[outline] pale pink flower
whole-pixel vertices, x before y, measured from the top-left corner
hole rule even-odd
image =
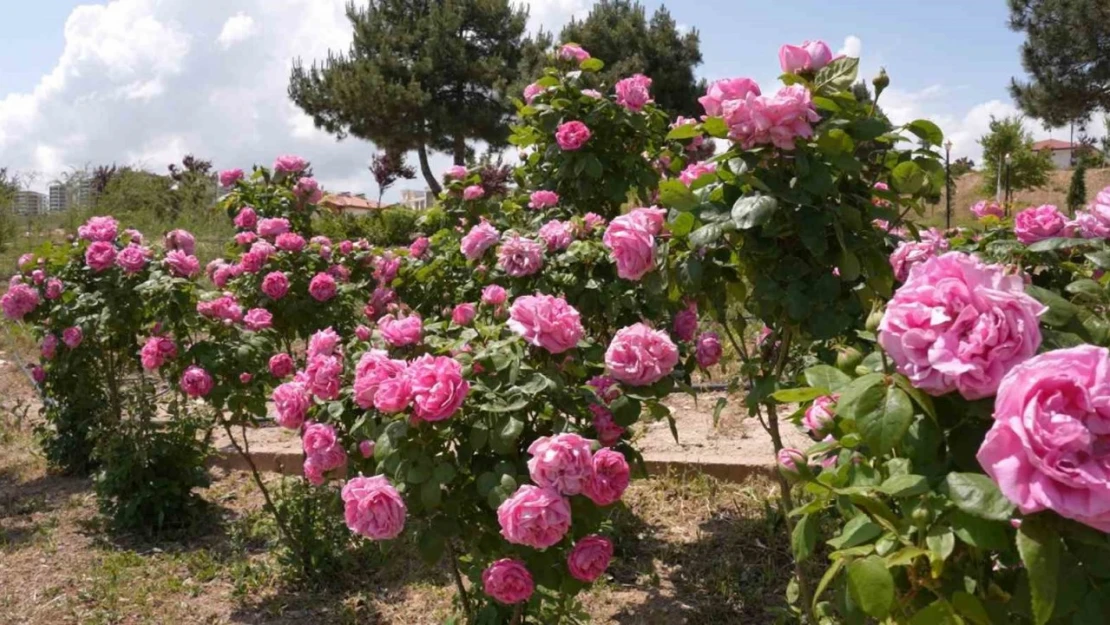
[[[637,208],[629,213],[613,219],[603,235],[603,242],[610,251],[612,258],[616,264],[619,277],[630,280],[638,280],[655,268],[655,236],[660,232],[666,212],[660,209],[648,208]]]
[[[79,238],[92,242],[112,242],[116,238],[118,231],[118,222],[113,218],[109,216],[95,216],[88,219],[86,223],[78,228],[78,234]]]
[[[482,573],[483,590],[488,596],[505,605],[512,605],[522,603],[530,599],[534,591],[534,581],[524,563],[519,560],[505,558],[494,562]]]
[[[744,100],[750,95],[761,96],[759,85],[749,78],[735,78],[733,79],[724,79],[716,81],[710,85],[705,96],[700,97],[699,100],[708,116],[723,116],[723,103],[727,101],[735,101]]]
[[[839,398],[839,394],[820,396],[805,410],[802,422],[806,429],[814,436],[819,437],[826,435],[833,425],[835,404]]]
[[[310,338],[307,347],[307,357],[312,357],[322,355],[326,356],[335,354],[341,342],[341,337],[330,327],[315,332]]]
[[[308,164],[303,158],[295,155],[281,155],[274,161],[273,168],[276,173],[287,174],[293,174],[298,173],[306,169]]]
[[[566,43],[561,46],[558,53],[559,58],[566,60],[572,60],[580,62],[587,60],[591,58],[589,53],[579,45],[574,43]]]
[[[166,234],[163,241],[164,246],[167,251],[174,250],[178,250],[187,255],[194,255],[196,246],[195,237],[187,231],[182,229],[175,229]]]
[[[532,485],[521,485],[515,493],[498,507],[497,514],[502,536],[510,543],[524,545],[537,549],[544,549],[560,542],[570,528],[571,518],[571,510],[567,500],[556,491]]]
[[[468,234],[462,237],[460,245],[461,251],[468,260],[475,260],[479,258],[491,247],[497,243],[500,238],[500,233],[493,226],[483,219],[480,223],[472,227]]]
[[[261,287],[262,292],[268,297],[274,300],[278,300],[284,297],[288,293],[289,287],[289,281],[286,275],[278,270],[267,274],[262,280]]]
[[[449,357],[426,354],[409,363],[405,376],[411,386],[413,402],[413,415],[414,419],[432,422],[450,418],[461,406],[465,400],[470,388],[469,384],[462,376],[462,368],[459,362]]]
[[[463,191],[463,196],[464,200],[471,201],[484,197],[485,193],[484,189],[480,185],[474,184],[466,187]]]
[[[292,357],[287,353],[276,353],[268,361],[268,370],[276,379],[283,379],[291,374],[294,369],[294,363]]]
[[[309,408],[312,404],[311,396],[305,383],[298,381],[293,381],[278,385],[274,390],[271,397],[275,407],[275,422],[287,429],[298,429],[303,423]]]
[[[794,448],[783,448],[777,454],[776,458],[779,471],[788,477],[795,477],[799,475],[801,471],[800,467],[808,466],[808,459],[804,453]]]
[[[243,321],[246,328],[253,331],[259,331],[272,327],[273,316],[269,311],[263,308],[255,308],[249,310],[244,316]]]
[[[473,321],[477,313],[475,304],[471,303],[460,303],[455,306],[452,311],[452,320],[456,325],[463,326],[470,325]]]
[[[421,340],[423,331],[423,324],[420,316],[414,313],[407,316],[398,318],[391,315],[384,316],[378,320],[377,325],[382,337],[390,346],[399,347],[418,344]]]
[[[200,274],[201,269],[199,260],[195,257],[179,249],[175,249],[168,252],[165,257],[166,264],[175,276],[185,278],[192,278]]]
[[[977,218],[982,219],[988,216],[992,216],[1001,219],[1004,215],[1004,208],[995,201],[982,200],[971,206],[970,210]]]
[[[617,380],[633,386],[644,386],[654,384],[671,373],[678,361],[678,349],[665,332],[652,329],[641,322],[618,330],[604,355],[608,373]]]
[[[797,46],[786,44],[781,47],[779,53],[780,65],[783,73],[794,73],[816,71],[828,64],[833,58],[832,52],[824,41],[806,41]]]
[[[397,491],[384,476],[364,477],[360,476],[349,480],[343,487],[341,495],[344,505],[344,515],[347,525],[351,531],[374,540],[392,539],[399,535],[404,528],[407,511],[404,501]]]
[[[1055,237],[1066,237],[1071,236],[1069,225],[1065,217],[1056,206],[1047,204],[1026,209],[1016,214],[1014,220],[1014,231],[1018,240],[1027,245],[1042,240]]]
[[[559,197],[556,192],[547,190],[539,190],[531,193],[528,206],[533,209],[540,210],[556,206],[559,201]]]
[[[497,252],[498,256],[498,267],[511,277],[522,277],[531,275],[537,272],[542,268],[544,261],[543,255],[544,251],[543,245],[533,240],[521,237],[515,234],[510,234],[504,239]]]
[[[320,272],[316,274],[310,282],[308,289],[310,296],[318,302],[325,302],[335,297],[337,290],[337,284],[334,278],[327,273]]]
[[[291,229],[291,225],[288,219],[282,218],[263,218],[258,220],[257,227],[257,232],[259,236],[267,238],[274,238],[281,234],[288,233]]]
[[[355,403],[364,409],[374,408],[377,393],[383,382],[390,379],[403,378],[408,365],[402,360],[390,359],[387,353],[383,350],[371,349],[363,354],[356,366],[356,373],[353,387]],[[395,393],[404,389],[393,389]],[[411,388],[408,395],[411,400]]]
[[[615,86],[617,103],[629,110],[635,112],[641,111],[646,104],[653,102],[650,93],[650,88],[652,84],[652,79],[639,73],[619,81]]]
[[[116,250],[112,243],[101,241],[97,241],[90,244],[86,250],[85,257],[86,264],[95,272],[101,272],[112,267],[115,262],[116,254]]]
[[[294,186],[293,192],[297,197],[310,204],[316,204],[323,198],[323,191],[320,187],[319,183],[313,178],[309,177],[301,177]]]
[[[716,173],[716,163],[699,162],[688,165],[679,176],[679,180],[684,184],[689,186],[703,175],[708,175]]]
[[[567,566],[571,576],[580,581],[590,583],[596,580],[603,574],[610,564],[614,551],[614,544],[608,539],[598,535],[589,535],[577,541],[567,557]]]
[[[582,493],[598,506],[607,506],[619,501],[630,482],[630,468],[622,453],[606,448],[601,448],[592,458],[593,470],[583,485]]]
[[[481,299],[483,303],[493,306],[499,306],[507,300],[507,293],[505,289],[499,285],[493,284],[495,285],[489,285],[483,288]]]
[[[523,91],[523,96],[527,104],[531,104],[537,96],[544,92],[545,88],[535,82],[525,87]]]
[[[590,442],[577,434],[566,433],[537,438],[528,448],[528,452],[532,457],[527,463],[531,479],[537,485],[543,488],[550,488],[566,496],[576,495],[582,492],[586,481],[592,478],[594,472]]]
[[[574,348],[584,335],[584,329],[581,323],[579,312],[562,298],[543,294],[520,296],[515,300],[510,308],[510,317],[508,327],[531,344],[545,349],[551,353],[558,354]]]
[[[142,367],[147,370],[155,370],[161,367],[169,360],[176,358],[178,352],[176,344],[170,339],[166,337],[156,336],[151,336],[144,344],[140,351],[140,359]]]
[[[552,253],[566,249],[574,241],[574,234],[570,223],[557,220],[551,220],[546,223],[539,229],[538,234],[540,238],[544,241],[548,251]]]
[[[453,165],[447,169],[445,176],[449,179],[465,179],[468,175],[468,171],[466,167],[461,165]]]
[[[38,292],[34,289],[24,284],[13,284],[9,289],[0,299],[0,306],[7,318],[18,321],[31,312],[40,304],[40,298]]]
[[[224,170],[219,173],[219,183],[221,187],[231,187],[244,178],[244,173],[242,169],[235,168],[233,169]]]
[[[132,274],[141,271],[147,264],[149,251],[137,245],[128,245],[121,250],[116,257],[116,264],[126,273]]]

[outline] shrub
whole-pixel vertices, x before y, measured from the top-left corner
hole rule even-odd
[[[401,207],[387,207],[367,215],[333,214],[320,214],[314,227],[319,234],[335,240],[353,240],[364,239],[375,246],[395,246],[408,245],[415,236],[421,216],[419,211]]]

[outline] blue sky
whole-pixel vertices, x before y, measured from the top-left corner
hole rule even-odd
[[[215,159],[217,167],[248,166],[253,162],[268,162],[278,153],[299,152],[317,163],[317,174],[331,190],[376,191],[364,168],[374,147],[356,139],[339,143],[316,129],[285,98],[284,89],[291,57],[315,58],[349,43],[349,29],[342,14],[344,0],[113,0],[109,2],[42,0],[7,6],[5,36],[0,39],[0,160],[17,170],[39,172],[39,187],[66,169],[104,162],[138,164],[158,170],[187,151]],[[991,117],[1015,112],[1006,88],[1012,76],[1022,76],[1018,53],[1021,37],[1007,28],[1004,0],[979,0],[915,2],[764,0],[684,0],[668,4],[678,24],[700,31],[704,63],[697,71],[708,79],[750,75],[768,89],[778,76],[777,49],[783,43],[819,38],[861,56],[862,74],[869,78],[883,65],[893,80],[881,103],[896,122],[925,116],[937,121],[955,143],[954,154],[979,157],[978,139]],[[589,12],[590,0],[531,0],[532,24],[556,29],[571,17]],[[1066,130],[1047,131],[1030,121],[1036,136],[1067,138]],[[433,166],[447,167],[446,157],[437,157]],[[1101,122],[1091,130],[1101,135]],[[649,0],[649,11],[660,4]]]

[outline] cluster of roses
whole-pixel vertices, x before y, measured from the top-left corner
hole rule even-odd
[[[1098,193],[1094,202],[1084,211],[1077,211],[1073,220],[1069,220],[1055,205],[1044,205],[1028,208],[1016,214],[1014,220],[1014,232],[1018,240],[1027,245],[1046,239],[1058,237],[1071,238],[1077,236],[1088,239],[1110,239],[1110,186]]]

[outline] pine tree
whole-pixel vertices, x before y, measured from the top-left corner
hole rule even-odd
[[[415,149],[426,184],[437,194],[441,189],[436,174],[429,169],[428,154],[432,151],[450,152],[456,164],[463,164],[471,150],[467,141],[482,141],[494,147],[505,146],[512,107],[505,89],[515,77],[527,41],[523,39],[528,10],[518,8],[508,0],[370,0],[363,8],[349,2],[346,15],[354,27],[353,43],[346,52],[329,51],[328,58],[306,68],[300,59],[294,61],[289,88],[290,98],[315,120],[316,125],[343,138],[350,135],[371,141],[386,151],[402,153]]]
[[[1066,200],[1069,211],[1074,215],[1076,211],[1083,208],[1087,202],[1087,197],[1085,181],[1086,163],[1081,159],[1074,169]]]

